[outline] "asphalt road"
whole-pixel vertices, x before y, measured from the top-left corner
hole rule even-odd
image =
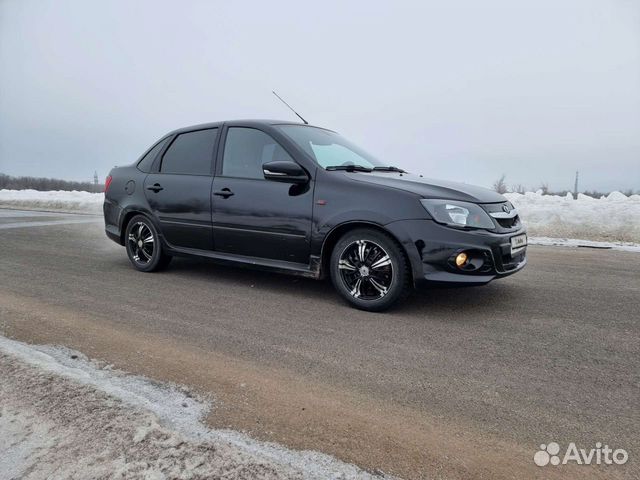
[[[161,380],[179,382],[213,395],[216,406],[207,420],[213,426],[246,430],[259,438],[280,442],[294,448],[320,450],[373,471],[379,470],[409,478],[639,478],[640,449],[640,254],[615,251],[530,246],[528,266],[521,273],[480,288],[423,290],[392,311],[379,315],[354,310],[342,302],[329,283],[221,266],[202,260],[176,259],[165,273],[143,274],[130,268],[124,249],[105,238],[100,217],[0,210],[0,332],[29,342],[63,344],[127,370]],[[535,466],[532,459],[540,444],[553,441],[591,450],[598,441],[630,452],[626,466]]]

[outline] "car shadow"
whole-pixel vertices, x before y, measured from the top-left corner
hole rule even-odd
[[[251,266],[228,265],[204,258],[175,257],[168,268],[167,272],[193,276],[204,280],[209,279],[219,281],[228,281],[267,289],[274,292],[290,293],[292,285],[296,285],[306,293],[326,295],[327,291],[333,288],[329,281],[319,281],[309,278],[272,271]]]
[[[301,299],[310,297],[319,302],[327,302],[333,306],[342,305],[346,310],[352,309],[335,291],[329,279],[319,281],[308,278],[269,271],[220,264],[211,260],[176,257],[166,271],[173,274],[204,280],[229,282],[263,290],[266,293],[288,295],[301,295]],[[468,320],[467,312],[473,312],[474,316],[483,312],[513,311],[513,306],[526,292],[523,286],[501,281],[482,286],[462,287],[425,287],[414,290],[404,302],[399,302],[387,312],[394,315],[419,314],[432,317],[442,314],[451,319],[451,311],[460,311],[460,318],[464,317]]]

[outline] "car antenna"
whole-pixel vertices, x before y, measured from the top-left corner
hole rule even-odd
[[[296,115],[302,120],[304,124],[308,125],[308,122],[299,114],[285,101],[274,91],[271,92],[283,103]]]

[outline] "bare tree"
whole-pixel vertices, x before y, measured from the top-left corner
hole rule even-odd
[[[518,184],[516,185],[512,185],[510,191],[514,193],[524,194],[526,192],[526,188],[522,184]]]
[[[507,175],[503,174],[497,181],[495,181],[493,185],[493,189],[497,192],[501,194],[507,193],[507,188],[505,180]]]
[[[542,182],[542,183],[539,189],[541,190],[543,195],[548,195],[549,193],[549,187],[547,182]]]

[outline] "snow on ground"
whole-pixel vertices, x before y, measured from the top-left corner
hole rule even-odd
[[[173,385],[163,385],[141,377],[133,376],[88,359],[81,354],[62,347],[32,346],[0,336],[0,478],[33,480],[55,478],[109,478],[159,480],[167,478],[194,479],[214,478],[229,479],[378,479],[354,466],[321,453],[289,450],[277,444],[260,442],[236,431],[210,429],[201,422],[213,402],[195,396],[184,388]]]
[[[629,242],[611,242],[593,241],[577,239],[567,238],[537,237],[529,237],[528,243],[534,245],[554,246],[573,247],[582,247],[598,249],[610,249],[640,253],[640,244]]]
[[[544,195],[539,191],[522,194],[509,192],[505,195],[518,209],[531,237],[543,237],[563,240],[546,244],[572,244],[566,239],[580,239],[613,243],[619,246],[619,242],[640,246],[640,195],[632,195],[628,197],[619,192],[613,192],[606,197],[596,199],[580,194],[574,200],[570,193],[566,196]],[[0,190],[0,207],[18,208],[91,213],[101,213],[104,195],[100,193],[54,191],[42,192],[31,190]]]
[[[35,210],[56,211],[62,211],[84,213],[101,213],[104,197],[104,193],[91,193],[83,191],[50,191],[22,190],[10,190],[2,189],[0,192],[0,207],[6,207]]]
[[[521,194],[509,192],[505,195],[517,208],[530,236],[535,237],[543,237],[579,239],[608,242],[629,242],[640,244],[640,195],[626,196],[619,192],[613,192],[606,197],[596,199],[580,194],[574,200],[570,193],[566,196],[544,195],[540,191]]]

